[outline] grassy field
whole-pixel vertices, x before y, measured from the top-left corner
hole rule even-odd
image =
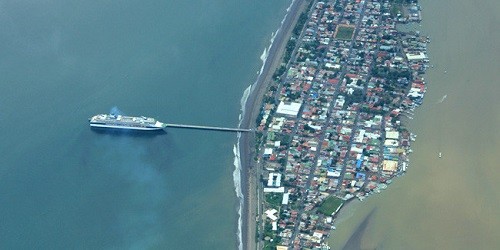
[[[342,25],[343,26],[338,26],[336,31],[335,36],[336,39],[347,40],[351,40],[354,32],[354,28],[355,27]]]
[[[336,197],[331,196],[324,201],[318,209],[318,211],[326,215],[331,215],[343,204],[343,200],[340,199]]]
[[[281,205],[282,200],[283,198],[283,194],[281,193],[266,193],[265,195],[265,199],[268,204],[272,207],[278,209]]]

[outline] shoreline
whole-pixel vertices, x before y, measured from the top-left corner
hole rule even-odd
[[[247,128],[256,128],[255,122],[259,113],[263,95],[268,86],[267,82],[272,81],[272,76],[275,70],[281,63],[286,45],[291,36],[291,33],[300,15],[307,5],[305,0],[292,0],[290,7],[268,51],[267,57],[260,73],[256,81],[251,88],[251,92],[246,102],[240,126]],[[258,201],[257,192],[258,178],[256,175],[256,170],[253,159],[256,153],[254,148],[255,140],[255,133],[242,133],[239,139],[240,147],[239,146],[240,161],[242,169],[241,174],[241,186],[244,197],[241,219],[242,219],[241,233],[242,235],[242,249],[256,249],[257,245],[255,240],[256,234],[257,199]]]
[[[416,3],[411,9],[415,13],[395,20],[389,18],[383,19],[380,24],[374,21],[381,13],[391,15],[389,7],[383,9],[365,2],[352,1],[342,2],[341,6],[317,2],[303,30],[303,40],[288,43],[284,38],[289,36],[293,21],[301,12],[297,10],[298,3],[293,2],[278,34],[276,44],[272,44],[262,70],[253,88],[256,92],[251,95],[245,107],[243,124],[266,133],[269,126],[271,133],[266,141],[266,152],[263,157],[264,165],[271,161],[269,171],[263,170],[258,161],[252,166],[253,147],[255,143],[255,135],[245,135],[240,150],[244,166],[249,166],[241,175],[245,181],[244,215],[245,225],[242,240],[246,242],[246,249],[260,248],[261,238],[257,239],[256,248],[250,237],[256,235],[265,239],[272,246],[280,245],[290,247],[328,246],[322,241],[331,236],[329,228],[334,229],[333,222],[342,204],[349,205],[354,198],[362,199],[387,188],[394,178],[404,173],[408,165],[408,155],[412,152],[409,144],[417,138],[397,119],[406,116],[411,117],[415,108],[421,105],[426,89],[423,77],[428,66],[426,46],[430,39],[415,33],[401,33],[395,28],[398,23],[417,22],[421,20],[419,7]],[[266,116],[262,118],[260,125],[251,123],[259,114],[263,95],[269,85],[271,70],[279,65],[284,46],[299,48],[300,56],[292,60],[292,64],[279,69],[280,75],[283,69],[288,72],[293,82],[281,85],[276,89],[269,90],[270,94],[279,93],[271,100],[266,99]],[[259,202],[265,197],[259,189],[262,185],[258,180],[264,177],[269,173],[268,187],[281,187],[265,191],[281,193],[288,189],[288,195],[294,197],[291,206],[288,198],[283,197],[283,206],[277,205],[275,201]],[[282,115],[270,122],[269,117],[278,97],[280,101],[277,113]],[[258,216],[265,210],[269,220],[262,218],[262,226]],[[289,186],[280,185],[282,175],[289,173],[285,178]],[[410,12],[409,6],[394,5],[404,11]],[[386,30],[393,33],[384,39],[380,38]],[[282,207],[291,209],[273,216]],[[342,200],[335,210],[335,197]],[[342,25],[350,22],[353,16],[357,16],[350,26]],[[313,211],[319,201],[323,201],[321,207]],[[385,60],[393,62],[388,70]],[[306,216],[320,212],[319,216],[311,217]],[[337,35],[343,26],[342,32],[349,35]],[[331,153],[322,153],[322,146]],[[265,234],[254,234],[262,230]],[[277,171],[277,163],[282,165]],[[307,199],[299,199],[306,194]],[[303,46],[297,47],[303,41]],[[347,207],[341,209],[347,212]]]

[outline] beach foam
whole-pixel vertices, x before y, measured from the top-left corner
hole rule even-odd
[[[239,151],[239,141],[233,148],[233,152],[235,156],[234,161],[235,170],[233,172],[233,177],[236,195],[238,197],[239,201],[238,216],[239,216],[238,221],[237,238],[238,236],[238,247],[240,250],[243,249],[242,234],[242,210],[243,206],[244,198],[241,187],[241,163]],[[238,142],[240,137],[241,133],[238,133]]]
[[[235,168],[233,172],[233,178],[235,189],[236,195],[239,200],[238,217],[239,215],[238,222],[237,236],[238,238],[238,249],[243,250],[242,225],[242,212],[244,200],[244,195],[242,191],[241,182],[241,168],[240,147],[240,143],[241,133],[237,133],[237,144],[233,148],[234,160],[234,164]],[[240,101],[241,108],[241,112],[239,116],[239,122],[238,127],[240,127],[242,122],[245,115],[245,110],[247,101],[249,97],[253,92],[262,76],[263,70],[266,65],[269,52],[273,45],[275,39],[277,35],[280,31],[283,24],[295,0],[292,0],[289,6],[286,10],[286,14],[282,20],[280,27],[276,31],[271,34],[270,45],[266,48],[264,50],[260,57],[262,64],[257,77],[255,83],[250,85],[246,88]]]
[[[281,28],[285,21],[292,6],[295,1],[296,0],[292,0],[288,8],[286,9],[286,13],[280,23],[281,23],[280,27],[274,32],[271,33],[270,45],[266,48],[264,48],[264,50],[260,57],[261,61],[262,61],[262,65],[259,71],[258,72],[258,76],[256,81],[257,83],[262,74],[264,68],[266,64],[269,53],[268,53],[273,45],[274,43],[274,41],[278,33],[280,32]]]
[[[240,143],[241,133],[237,133],[237,144],[233,148],[234,160],[233,165],[234,163],[235,168],[233,172],[233,178],[236,195],[239,200],[238,217],[239,215],[238,222],[237,236],[238,238],[238,247],[240,250],[243,249],[242,234],[242,213],[244,198],[241,185],[241,170],[240,147]],[[239,116],[239,122],[238,127],[240,127],[245,113],[245,108],[247,100],[251,93],[252,85],[251,85],[246,88],[242,97],[240,101],[241,107],[241,112]]]

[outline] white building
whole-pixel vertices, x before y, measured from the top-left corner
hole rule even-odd
[[[297,117],[299,111],[302,105],[302,103],[290,102],[284,103],[286,102],[281,101],[280,104],[279,104],[276,112],[279,114],[290,116]]]
[[[285,187],[271,188],[267,187],[269,188],[264,188],[263,192],[266,193],[284,193],[285,189]]]
[[[269,187],[280,187],[281,185],[281,177],[282,177],[281,173],[269,173],[267,185]]]
[[[418,52],[420,53],[407,53],[406,56],[409,61],[416,60],[422,60],[427,58],[427,56],[422,52]]]

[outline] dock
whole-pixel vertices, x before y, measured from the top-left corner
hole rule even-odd
[[[166,128],[172,127],[173,128],[183,128],[190,129],[209,130],[221,131],[232,132],[249,132],[253,131],[251,129],[237,128],[218,127],[208,126],[191,125],[181,124],[165,124]]]

